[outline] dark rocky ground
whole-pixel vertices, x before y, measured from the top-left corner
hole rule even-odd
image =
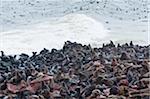
[[[0,62],[0,99],[149,99],[150,94],[149,93],[149,76],[150,74],[149,69],[150,61],[149,57],[150,51],[150,45],[146,46],[135,45],[131,42],[128,44],[118,45],[114,45],[112,41],[108,44],[104,45],[100,48],[93,48],[89,45],[84,45],[74,42],[66,41],[62,49],[59,50],[55,49],[50,50],[44,49],[38,54],[34,51],[32,56],[22,53],[19,57],[15,55],[5,55],[3,51],[1,51]]]

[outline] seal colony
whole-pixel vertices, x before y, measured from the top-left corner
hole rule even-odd
[[[0,63],[0,98],[3,99],[149,99],[150,96],[149,91],[150,91],[149,84],[149,77],[150,73],[149,70],[150,62],[149,55],[150,49],[150,45],[144,46],[134,45],[132,41],[128,44],[128,43],[122,45],[118,44],[117,47],[111,40],[109,44],[105,44],[100,48],[93,48],[89,45],[84,45],[74,42],[66,41],[62,49],[59,50],[55,49],[49,50],[44,48],[40,53],[34,52],[32,56],[26,55],[28,54],[23,53],[18,57],[15,55],[7,55],[1,50]]]

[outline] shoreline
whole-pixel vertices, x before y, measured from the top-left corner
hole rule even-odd
[[[24,48],[18,47],[13,47],[13,49],[10,45],[10,47],[3,48],[2,47],[0,51],[4,51],[5,53],[5,55],[18,55],[18,56],[23,53],[28,55],[31,56],[32,56],[32,52],[35,52],[40,53],[40,51],[41,51],[45,48],[50,51],[54,48],[54,49],[61,50],[63,46],[65,44],[61,43],[62,44],[64,44],[60,46],[61,45],[57,45],[54,47],[45,47],[41,48],[43,47],[39,48],[37,48],[25,47],[27,48],[23,47]],[[94,43],[78,42],[77,43],[84,45],[92,45],[90,46],[94,49],[95,48],[102,48],[103,46],[103,44],[107,44],[111,41],[109,40],[110,41],[106,40],[108,41],[101,41],[103,40],[99,41],[100,42],[102,43],[96,44],[95,44],[96,42]],[[118,44],[123,45],[127,43],[129,44],[129,40],[120,40],[122,41],[118,40],[113,40],[115,46],[117,47]],[[132,40],[135,45],[138,46],[144,47],[146,46],[150,46],[150,45],[147,41],[147,43],[144,43],[144,41],[141,43],[137,42],[133,40]],[[98,43],[98,40],[97,42]]]

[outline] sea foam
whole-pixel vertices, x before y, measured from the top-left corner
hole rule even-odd
[[[32,51],[39,51],[44,48],[50,49],[53,48],[61,49],[65,41],[69,40],[73,42],[78,42],[84,44],[99,44],[101,40],[108,36],[108,32],[103,26],[103,24],[88,16],[84,14],[70,14],[59,18],[55,19],[55,21],[49,21],[36,24],[28,26],[23,28],[19,28],[15,30],[11,31],[4,32],[0,33],[1,41],[0,50],[2,50],[6,52],[6,54],[15,54],[26,53],[31,54]]]

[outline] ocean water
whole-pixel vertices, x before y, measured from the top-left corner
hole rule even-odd
[[[0,3],[0,50],[4,50],[6,54],[15,54],[26,53],[31,54],[32,51],[36,51],[38,52],[44,48],[50,49],[53,48],[61,49],[65,41],[69,40],[73,42],[78,42],[84,44],[91,44],[92,47],[100,47],[104,43],[108,43],[111,39],[116,43],[124,43],[129,42],[132,40],[135,44],[146,45],[150,44],[149,27],[149,13],[148,6],[150,3],[146,0],[109,0],[111,1],[105,0],[2,0]]]

